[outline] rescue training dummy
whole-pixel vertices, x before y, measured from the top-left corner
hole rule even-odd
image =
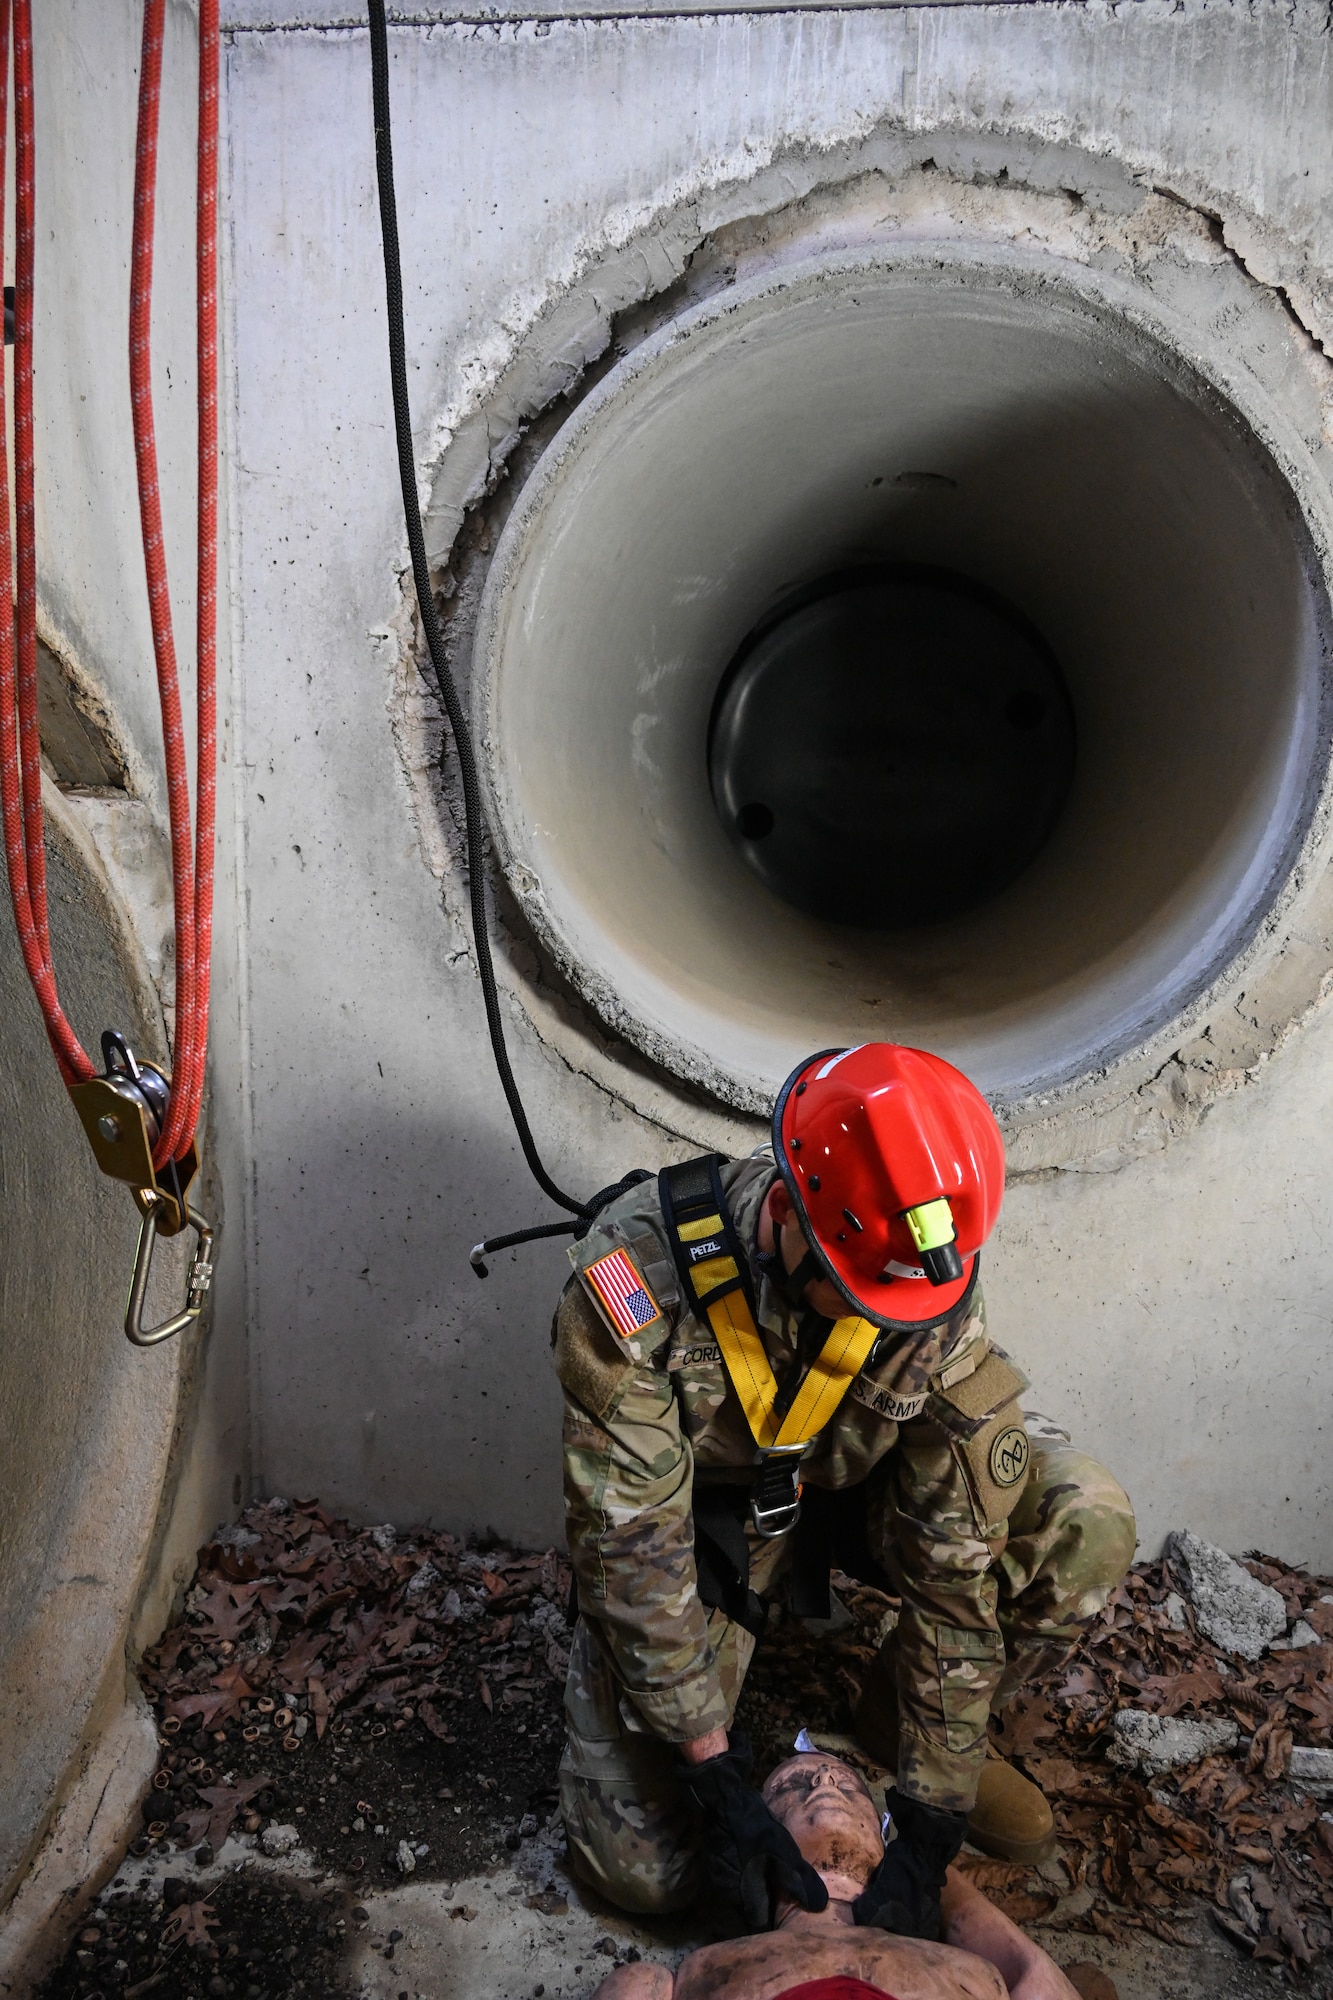
[[[935,1056],[885,1043],[815,1055],[788,1078],[774,1111],[771,1153],[685,1162],[617,1198],[569,1253],[576,1269],[555,1314],[554,1361],[564,1392],[564,1472],[568,1539],[580,1603],[567,1684],[561,1806],[574,1867],[616,1905],[645,1913],[687,1906],[703,1884],[731,1886],[755,1929],[780,1892],[820,1910],[825,1892],[755,1790],[728,1732],[766,1607],[780,1593],[797,1616],[827,1616],[830,1563],[895,1592],[902,1612],[863,1688],[854,1723],[866,1752],[898,1775],[893,1812],[905,1931],[937,1938],[944,1869],[965,1838],[1006,1859],[1039,1860],[1053,1842],[1052,1814],[1037,1788],[987,1751],[987,1721],[1027,1680],[1064,1659],[1128,1568],[1136,1544],[1132,1509],[1117,1482],[1047,1422],[1028,1424],[1018,1402],[1027,1380],[988,1336],[977,1254],[999,1215],[1004,1169],[1002,1138],[986,1101],[959,1072]]]
[[[860,2000],[889,1994],[895,2000],[1079,2000],[1075,1989],[1051,1959],[952,1868],[942,1888],[943,1943],[893,1935],[883,1925],[892,1912],[875,1888],[887,1861],[878,1812],[860,1776],[846,1763],[824,1754],[805,1754],[779,1765],[763,1788],[763,1800],[827,1890],[827,1906],[815,1914],[789,1898],[779,1900],[775,1930],[763,1936],[740,1938],[691,1952],[673,1975],[665,1967],[640,1963],[618,1969],[598,1988],[594,2000]]]

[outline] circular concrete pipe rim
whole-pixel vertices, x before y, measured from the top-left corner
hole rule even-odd
[[[1333,536],[1318,476],[1301,433],[1245,366],[1202,328],[1164,310],[1131,283],[1059,258],[943,241],[817,257],[769,271],[702,302],[642,342],[585,398],[546,449],[514,505],[491,564],[477,625],[472,696],[497,856],[528,923],[560,969],[609,1028],[666,1070],[744,1112],[764,1113],[791,1061],[821,1041],[913,1038],[962,1063],[1003,1107],[1078,1090],[1172,1036],[1180,1039],[1256,962],[1328,821],[1327,577]],[[958,304],[980,320],[1008,309],[1034,338],[1097,343],[1149,395],[1170,397],[1198,429],[1199,447],[1247,464],[1244,506],[1267,509],[1262,528],[1279,538],[1300,643],[1280,693],[1288,711],[1286,735],[1268,745],[1267,792],[1253,830],[1229,858],[1231,877],[1195,910],[1192,943],[1098,1021],[1058,1040],[1024,1029],[1043,1049],[991,1062],[948,1032],[933,1036],[888,1007],[857,1022],[833,1020],[826,1009],[785,1023],[766,1015],[755,1030],[709,1005],[710,967],[678,969],[673,955],[689,928],[667,927],[655,965],[643,966],[608,930],[588,881],[623,864],[628,849],[610,842],[574,894],[553,865],[552,821],[536,817],[528,792],[555,739],[542,736],[543,668],[553,645],[538,599],[575,536],[600,451],[648,425],[679,373],[685,396],[697,393],[701,361],[718,362],[739,339],[762,359],[764,333],[787,334],[798,315],[831,295],[893,309],[929,288],[933,313]],[[521,688],[530,734],[514,744],[505,661],[513,654],[537,674]],[[625,737],[602,764],[590,753],[581,784],[616,783],[631,752]],[[731,649],[707,663],[704,718]],[[729,843],[715,816],[706,839],[722,855]],[[1014,599],[1051,638],[1040,609],[1017,592]],[[772,602],[772,590],[752,595],[749,623]],[[595,598],[599,579],[584,570],[580,594]],[[701,738],[696,792],[708,799]],[[920,556],[894,543],[891,555]]]

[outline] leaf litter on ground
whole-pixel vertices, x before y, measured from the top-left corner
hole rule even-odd
[[[344,1882],[346,1897],[398,1878],[393,1859],[402,1838],[415,1843],[420,1874],[459,1877],[514,1851],[554,1806],[568,1650],[570,1567],[559,1553],[471,1547],[444,1532],[351,1527],[313,1500],[258,1503],[202,1550],[183,1613],[145,1655],[140,1676],[158,1717],[162,1753],[136,1847],[207,1860],[231,1833],[254,1839],[270,1824],[296,1824],[302,1845]],[[1062,1857],[1042,1870],[965,1855],[972,1876],[1016,1921],[1124,1940],[1134,1930],[1181,1945],[1202,1904],[1241,1951],[1301,1975],[1326,1963],[1333,1936],[1333,1822],[1285,1777],[1293,1746],[1328,1744],[1333,1669],[1332,1582],[1255,1554],[1245,1564],[1315,1630],[1318,1644],[1249,1662],[1221,1653],[1178,1608],[1180,1583],[1161,1562],[1136,1565],[1068,1662],[1020,1695],[993,1729],[996,1747],[1043,1787],[1055,1810]],[[757,1652],[738,1715],[755,1740],[759,1774],[786,1755],[801,1726],[847,1734],[863,1677],[898,1608],[882,1591],[835,1574],[847,1623],[814,1629],[779,1611]],[[98,1988],[109,1998],[150,1977],[155,2000],[191,1992],[221,1951],[204,1904],[181,1884],[167,1939],[158,1928],[136,1949],[132,1930],[107,1947],[125,1974],[97,1965]],[[1126,1706],[1168,1716],[1232,1716],[1240,1726],[1240,1747],[1150,1784],[1105,1759],[1115,1713]],[[226,1893],[241,1899],[226,1935],[244,1943],[242,1912],[272,1893],[255,1884]],[[53,1997],[89,1991],[87,1969],[75,1979],[68,1969],[42,1986]],[[534,1879],[530,1908],[564,1904],[548,1882]],[[313,1911],[314,1936],[331,1950],[332,1919]],[[263,1992],[289,1992],[269,1955]]]
[[[1328,1807],[1287,1778],[1294,1746],[1329,1747],[1333,1712],[1333,1582],[1255,1551],[1243,1566],[1282,1595],[1291,1619],[1303,1618],[1319,1643],[1265,1654],[1256,1664],[1226,1653],[1199,1633],[1187,1601],[1179,1627],[1182,1582],[1163,1561],[1135,1565],[1068,1662],[1020,1693],[992,1728],[993,1746],[1042,1788],[1055,1813],[1061,1860],[1044,1871],[964,1855],[967,1870],[1016,1921],[1091,1932],[1123,1942],[1134,1929],[1183,1946],[1201,1906],[1245,1955],[1299,1972],[1328,1967],[1333,1937],[1333,1822]],[[852,1706],[896,1604],[877,1590],[834,1576],[853,1623],[831,1636],[784,1621],[780,1646],[759,1647],[740,1709],[768,1761],[788,1753],[795,1724],[850,1734]],[[1127,1707],[1163,1716],[1231,1718],[1242,1732],[1237,1749],[1149,1782],[1107,1761],[1114,1716]]]
[[[312,1500],[256,1504],[203,1548],[180,1615],[140,1662],[140,1679],[157,1718],[160,1754],[132,1851],[167,1863],[166,1884],[111,1887],[93,1905],[65,1960],[41,1985],[42,2000],[134,1999],[181,2000],[202,1990],[277,1997],[304,1991],[314,1964],[319,1992],[343,1991],[333,1967],[342,1940],[362,1925],[357,1898],[401,1879],[400,1843],[412,1846],[414,1879],[461,1879],[505,1859],[532,1867],[532,1895],[555,1908],[549,1846],[530,1837],[550,1824],[562,1736],[562,1689],[568,1659],[570,1567],[559,1553],[470,1546],[443,1532],[352,1526]],[[313,1893],[298,1871],[289,1881],[264,1870],[299,1845],[338,1889]],[[239,1835],[238,1865],[204,1889],[189,1880]]]

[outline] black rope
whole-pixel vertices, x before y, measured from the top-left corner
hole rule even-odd
[[[484,1259],[488,1255],[535,1240],[565,1234],[581,1237],[585,1235],[598,1214],[622,1193],[653,1177],[646,1169],[633,1169],[615,1183],[598,1191],[584,1207],[579,1219],[534,1226],[487,1239],[473,1247],[469,1257],[473,1267],[480,1278],[489,1275]]]
[[[533,1227],[488,1238],[474,1246],[470,1253],[472,1268],[479,1277],[484,1278],[488,1275],[487,1256],[534,1240],[575,1233],[584,1226],[580,1221],[562,1221]]]
[[[509,1059],[492,957],[484,889],[482,812],[474,752],[467,723],[446,654],[433,599],[418,498],[407,381],[401,271],[391,142],[388,54],[384,0],[369,0],[369,15],[377,176],[383,241],[390,364],[397,451],[414,581],[424,635],[453,737],[461,775],[473,939],[494,1060],[521,1148],[534,1179],[551,1200],[583,1219],[596,1211],[565,1193],[549,1175],[538,1153]],[[500,1248],[534,1236],[561,1233],[568,1225],[555,1224],[497,1239],[480,1248]]]
[[[465,840],[473,937],[495,1064],[525,1160],[540,1188],[558,1205],[570,1211],[577,1220],[540,1225],[486,1239],[472,1250],[471,1262],[479,1277],[488,1275],[483,1256],[527,1242],[563,1234],[583,1235],[600,1210],[649,1175],[637,1168],[583,1204],[567,1194],[550,1177],[537,1150],[508,1055],[492,956],[484,889],[482,814],[474,751],[468,726],[448,662],[432,595],[417,490],[407,383],[401,272],[391,140],[387,36],[384,0],[368,0],[377,174],[384,256],[391,378],[397,451],[412,569],[423,630],[458,757],[464,800]]]

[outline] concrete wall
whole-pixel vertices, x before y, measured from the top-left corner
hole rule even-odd
[[[128,378],[128,310],[137,88],[142,9],[134,0],[57,0],[36,10],[37,176],[36,386],[39,626],[83,712],[116,743],[125,775],[124,793],[67,785],[68,800],[99,858],[170,1022],[173,943],[162,738],[139,520]],[[187,0],[169,0],[160,120],[152,325],[155,422],[168,568],[192,785],[196,559],[195,188],[197,8]],[[147,1637],[158,1631],[170,1593],[192,1562],[197,1541],[232,1505],[249,1480],[243,1236],[229,1212],[220,1243],[212,1325],[190,1360],[191,1395],[180,1415],[183,1443],[170,1474],[174,1510],[159,1522],[155,1566],[142,1616]],[[230,764],[233,758],[227,535],[229,480],[224,441],[220,615],[218,878],[211,1040],[215,1080],[206,1105],[205,1182],[220,1222],[223,1200],[242,1206],[233,1178],[244,1151],[235,1076],[241,1005]],[[105,1020],[92,988],[75,1024],[93,1051]],[[159,1022],[153,1054],[165,1060],[168,1047]],[[224,239],[221,274],[225,304],[228,276]]]
[[[536,1538],[557,1532],[556,1405],[544,1341],[564,1262],[550,1246],[503,1258],[484,1288],[467,1271],[471,1241],[546,1213],[523,1171],[489,1062],[469,949],[450,788],[431,785],[435,711],[411,664],[387,379],[365,37],[347,7],[295,10],[251,0],[233,9],[229,52],[238,684],[253,1152],[234,1177],[252,1186],[255,1475],[266,1489],[315,1491],[361,1515],[424,1516]],[[599,351],[609,314],[670,287],[701,240],[873,170],[886,187],[927,157],[966,182],[1077,189],[1129,211],[1155,189],[1195,209],[1196,234],[1275,304],[1290,333],[1285,373],[1314,457],[1329,374],[1319,348],[1333,294],[1331,63],[1323,9],[1202,5],[1029,5],[709,15],[617,8],[618,18],[447,20],[449,9],[421,8],[392,30],[394,121],[415,423],[435,560],[465,578],[494,529],[457,526],[534,411]],[[1034,1403],[1070,1420],[1130,1485],[1150,1544],[1183,1520],[1227,1543],[1333,1560],[1325,1436],[1333,1286],[1322,1238],[1333,1145],[1318,1111],[1333,1083],[1333,1030],[1320,1004],[1328,930],[1297,897],[1273,946],[1306,951],[1285,1003],[1195,1097],[1137,1074],[1075,1138],[1017,1138],[1020,1167],[989,1267],[994,1326],[1035,1377]],[[677,1087],[598,1026],[539,961],[520,929],[504,973],[514,1061],[551,1168],[578,1191],[703,1143],[753,1143],[753,1127]],[[1245,1003],[1231,990],[1216,1010],[1217,1048],[1245,1041]]]
[[[202,1536],[237,1504],[248,1481],[245,1363],[242,1261],[234,1256],[220,1272],[217,1328],[147,1353],[129,1347],[121,1327],[139,1220],[127,1190],[101,1178],[55,1071],[6,908],[0,923],[0,1571],[0,1881],[0,1991],[25,1991],[53,1910],[73,1911],[127,1836],[156,1753],[155,1733],[127,1673],[135,1647],[157,1634]],[[135,483],[127,362],[136,88],[142,9],[130,0],[55,0],[34,10],[38,235],[35,339],[39,629],[53,953],[65,1008],[94,1056],[104,1027],[121,1027],[142,1056],[167,1059],[173,925],[161,737]],[[153,331],[157,436],[177,637],[191,703],[194,638],[194,277],[195,13],[188,5],[167,8]],[[232,840],[224,808],[214,1048],[227,1075],[237,1016]],[[219,1144],[237,1154],[225,1090],[208,1107],[198,1204],[229,1234]],[[150,1324],[180,1306],[184,1245],[166,1244],[154,1262]]]
[[[3,1540],[4,1627],[21,1741],[6,1761],[4,1878],[30,1871],[0,1971],[18,1963],[64,1890],[56,1848],[94,1869],[150,1746],[126,1701],[122,1658],[159,1629],[198,1539],[248,1491],[312,1491],[362,1517],[425,1518],[542,1541],[558,1533],[557,1403],[544,1349],[564,1258],[551,1244],[499,1259],[483,1287],[466,1266],[473,1240],[547,1213],[522,1167],[490,1063],[469,939],[453,777],[436,772],[440,719],[418,667],[391,437],[366,38],[356,6],[232,0],[224,8],[226,565],[219,883],[208,1194],[224,1221],[211,1330],[188,1350],[132,1356],[116,1330],[133,1218],[91,1170],[45,1070],[40,1117],[25,1080],[44,1062],[20,979],[5,1012],[5,1417],[16,1467],[53,1426],[71,1445],[24,1482]],[[1310,523],[1330,502],[1333,112],[1326,10],[1313,4],[697,7],[504,3],[477,20],[461,5],[391,9],[395,137],[421,493],[463,680],[482,591],[510,503],[583,389],[652,331],[788,252],[893,254],[936,235],[1080,268],[1173,316],[1178,350],[1269,416]],[[1324,1002],[1333,949],[1326,778],[1296,866],[1243,955],[1181,1021],[1061,1095],[1009,1107],[1014,1179],[988,1270],[995,1329],[1034,1375],[1033,1404],[1075,1424],[1131,1487],[1149,1545],[1183,1521],[1228,1544],[1333,1562],[1325,1416],[1333,1375],[1327,1230],[1333,1031]],[[53,675],[97,742],[106,786],[52,764],[61,972],[89,1042],[117,1009],[162,1053],[171,980],[160,751],[134,489],[124,354],[139,6],[53,0],[38,10],[40,617]],[[749,1147],[761,1129],[622,1040],[553,967],[502,890],[499,971],[515,1064],[548,1165],[577,1192],[702,1146]],[[169,8],[155,322],[159,442],[180,649],[193,650],[193,11]]]

